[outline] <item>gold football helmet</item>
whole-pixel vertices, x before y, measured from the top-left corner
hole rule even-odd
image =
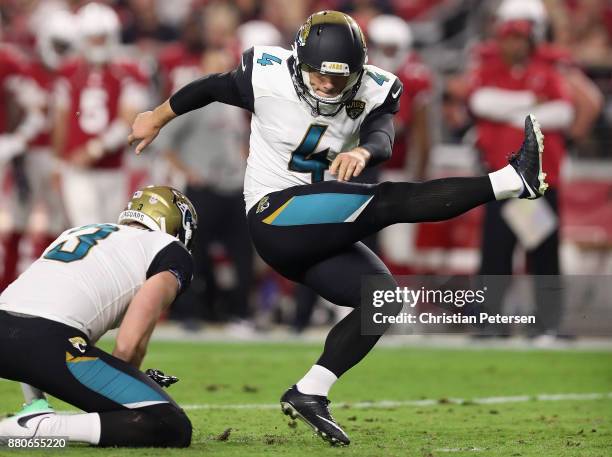
[[[190,250],[197,228],[197,213],[192,203],[183,193],[169,186],[148,186],[134,193],[125,210],[120,213],[117,223],[123,225],[133,222],[139,223],[154,231],[161,230],[175,237],[180,241]]]

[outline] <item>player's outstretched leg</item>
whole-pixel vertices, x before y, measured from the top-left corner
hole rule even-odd
[[[535,119],[530,114],[525,121],[525,139],[519,151],[512,155],[507,166],[488,175],[477,177],[450,177],[418,183],[404,182],[385,182],[374,185],[329,181],[293,187],[269,194],[250,210],[248,215],[250,231],[257,251],[264,260],[282,274],[299,282],[304,269],[388,226],[398,223],[434,222],[450,219],[491,201],[513,198],[540,198],[547,187],[542,169],[543,136]]]
[[[489,201],[516,198],[536,199],[543,195],[548,186],[545,181],[546,174],[542,172],[543,135],[538,124],[532,114],[525,118],[525,137],[520,149],[510,156],[507,166],[486,176],[470,178],[443,178],[420,183],[382,183],[377,186],[377,190],[371,203],[371,221],[379,229],[395,223],[432,222],[450,219]],[[368,216],[368,207],[362,213]]]
[[[519,151],[511,157],[509,165],[486,176],[465,178],[447,178],[418,183],[399,182],[370,185],[328,181],[290,188],[269,194],[249,211],[250,232],[258,252],[265,261],[284,276],[308,286],[336,305],[360,307],[360,283],[362,275],[377,274],[390,278],[390,288],[393,277],[366,261],[357,261],[350,251],[359,247],[358,241],[387,226],[397,223],[440,221],[454,217],[489,201],[513,198],[539,198],[547,188],[542,167],[543,137],[534,118],[530,115],[525,122],[525,139]],[[380,337],[361,334],[360,310],[355,309],[330,331],[321,357],[299,382],[284,395],[281,401],[284,412],[303,419],[328,441],[348,444],[348,438],[328,412],[327,393],[337,378],[365,357]],[[362,270],[356,272],[354,266],[366,265]]]

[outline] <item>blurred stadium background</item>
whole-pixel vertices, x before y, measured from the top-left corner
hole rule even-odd
[[[310,13],[323,9],[338,9],[353,15],[369,37],[370,61],[401,73],[406,85],[393,158],[387,166],[371,171],[368,180],[423,179],[455,175],[475,175],[483,170],[476,144],[475,121],[469,107],[470,74],[475,48],[499,35],[495,27],[499,1],[459,0],[247,0],[225,1],[187,0],[106,0],[119,19],[112,56],[138,69],[139,95],[146,94],[133,104],[140,110],[155,106],[182,85],[205,73],[229,70],[239,62],[240,51],[258,43],[291,46],[296,29]],[[341,317],[342,311],[272,272],[253,254],[241,216],[240,182],[248,149],[249,118],[241,113],[215,105],[175,128],[148,153],[138,158],[126,149],[121,160],[103,166],[104,172],[123,177],[114,185],[104,188],[95,205],[107,204],[109,215],[120,212],[117,201],[124,201],[138,185],[164,183],[199,190],[200,220],[217,220],[200,233],[202,252],[197,259],[200,272],[189,294],[182,298],[166,318],[172,336],[214,334],[221,338],[265,338],[270,334],[305,334],[320,338],[325,328]],[[545,45],[567,83],[576,114],[573,124],[562,131],[566,154],[559,185],[561,273],[568,275],[612,275],[612,6],[607,0],[543,0],[544,12],[538,20],[545,31],[537,45]],[[51,166],[28,165],[28,158],[52,142],[28,144],[23,155],[3,154],[0,214],[2,285],[6,285],[36,257],[49,240],[66,227],[82,223],[95,213],[91,205],[76,222],[74,207],[93,188],[68,186],[63,171],[76,167],[66,145]],[[479,271],[483,209],[478,209],[445,223],[393,226],[371,242],[396,274],[471,274]],[[0,4],[1,52],[23,62],[23,74],[3,75],[1,130],[6,139],[24,123],[24,110],[19,101],[26,79],[36,79],[36,62],[45,59],[46,25],[52,11],[59,9],[75,12],[89,1],[3,0]],[[50,131],[62,75],[60,66],[49,71],[55,84],[43,89]],[[595,309],[608,309],[612,303],[602,280],[580,296]],[[48,208],[40,201],[30,201],[41,181],[45,183],[43,194],[61,193],[63,205]],[[75,54],[88,52],[75,20],[63,27],[67,39],[72,39]],[[528,271],[520,245],[515,251],[514,274]],[[373,26],[380,15],[395,17],[382,28]],[[63,121],[69,123],[85,114],[71,111]],[[101,169],[99,164],[88,163],[84,168]],[[570,325],[566,333],[577,333]],[[508,151],[502,141],[499,150]]]

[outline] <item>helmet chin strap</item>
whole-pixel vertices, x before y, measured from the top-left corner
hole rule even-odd
[[[185,238],[184,242],[185,246],[188,246],[191,239],[193,235],[192,225],[192,221],[193,221],[189,207],[183,203],[178,203],[177,205],[180,210],[182,215],[182,219],[181,223],[185,234]],[[187,221],[187,216],[188,212],[190,215],[191,221]]]

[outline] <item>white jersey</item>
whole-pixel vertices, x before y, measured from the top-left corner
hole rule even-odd
[[[243,55],[242,72],[246,73],[252,65],[253,114],[251,124],[250,149],[244,183],[244,193],[247,211],[268,193],[294,186],[307,184],[324,179],[324,171],[337,153],[348,151],[359,144],[359,131],[364,120],[370,112],[383,104],[389,95],[397,77],[375,66],[367,65],[358,91],[354,98],[335,116],[315,116],[311,109],[296,93],[287,61],[292,56],[292,52],[281,47],[257,46]],[[399,98],[401,87],[394,96]]]
[[[66,324],[83,332],[95,343],[107,330],[118,327],[132,299],[147,278],[147,273],[158,253],[178,240],[165,232],[144,230],[139,228],[113,224],[97,224],[67,230],[14,282],[0,296],[0,310],[40,317]]]

